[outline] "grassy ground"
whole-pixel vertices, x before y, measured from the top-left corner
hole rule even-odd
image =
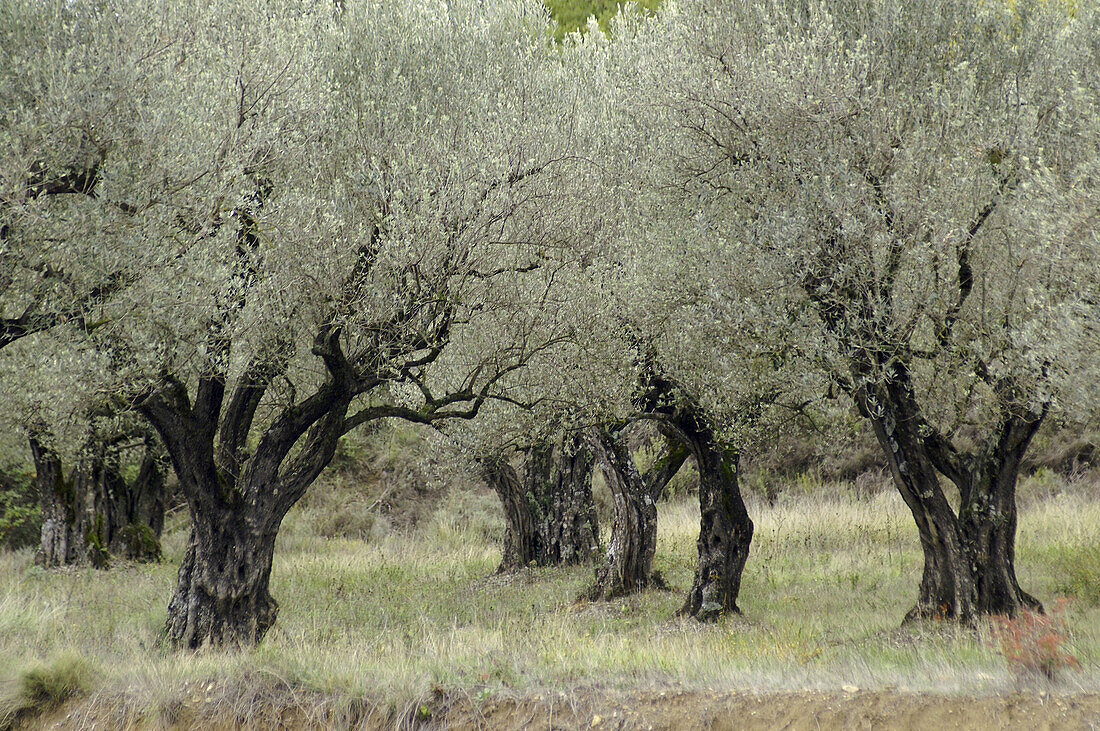
[[[498,561],[499,509],[491,493],[453,491],[417,526],[364,540],[321,536],[308,509],[290,514],[281,537],[272,574],[272,594],[281,604],[278,623],[258,649],[238,654],[172,655],[157,643],[185,534],[179,519],[168,531],[164,564],[48,572],[33,566],[30,552],[0,553],[0,694],[11,707],[44,707],[77,691],[119,714],[172,721],[191,703],[206,703],[242,718],[254,715],[272,693],[335,719],[369,706],[415,718],[435,689],[464,692],[475,701],[550,688],[600,687],[617,692],[640,688],[791,690],[838,690],[845,687],[978,694],[1012,691],[1021,682],[992,645],[988,627],[975,632],[934,625],[898,629],[913,600],[921,566],[915,531],[901,500],[889,490],[857,501],[836,490],[784,497],[774,506],[750,505],[756,531],[740,599],[744,615],[706,626],[672,619],[693,572],[698,509],[688,498],[660,506],[657,565],[676,590],[654,591],[613,603],[581,604],[572,601],[591,578],[591,568],[533,570],[511,577],[490,577]],[[1078,596],[1064,613],[1069,632],[1067,647],[1081,662],[1080,671],[1063,673],[1055,689],[1066,693],[1100,691],[1100,491],[1090,481],[1070,485],[1043,474],[1023,485],[1018,555],[1021,584],[1045,601],[1069,592]]]

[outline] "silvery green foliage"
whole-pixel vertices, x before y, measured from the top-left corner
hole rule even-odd
[[[668,155],[676,158],[671,183],[711,242],[698,282],[716,292],[711,311],[735,313],[730,332],[754,337],[787,317],[779,335],[830,374],[852,377],[840,353],[885,347],[912,363],[917,386],[932,397],[926,408],[950,429],[971,420],[988,424],[989,410],[1057,405],[1070,413],[1094,408],[1097,382],[1094,354],[1100,346],[1100,247],[1097,162],[1100,157],[1100,21],[1092,5],[1072,15],[1056,3],[863,2],[703,2],[684,2],[667,20],[645,63],[659,65],[674,57],[676,70],[660,88],[667,107]],[[831,335],[815,319],[824,307],[837,324]]]
[[[605,215],[609,244],[601,259],[600,300],[594,304],[616,345],[604,347],[621,358],[626,394],[604,400],[619,405],[613,414],[638,410],[628,397],[642,388],[647,374],[655,372],[679,384],[678,397],[691,399],[730,440],[744,440],[746,423],[761,415],[761,408],[773,401],[799,402],[822,391],[820,378],[804,365],[802,351],[813,336],[787,315],[790,305],[779,274],[746,242],[741,220],[713,196],[684,184],[684,160],[692,143],[682,108],[686,87],[698,70],[695,49],[707,27],[684,8],[671,3],[650,21],[627,12],[612,22],[610,39],[596,32],[572,38],[568,46],[586,68],[581,75],[604,90],[581,110],[600,141],[596,155],[605,174],[598,194],[611,202]]]
[[[578,243],[598,244],[598,218],[577,194],[597,170],[585,161],[585,133],[569,122],[576,87],[548,39],[538,3],[423,0],[328,4],[311,2],[28,2],[5,3],[4,46],[17,51],[2,64],[0,98],[14,101],[0,131],[5,150],[0,177],[15,256],[48,259],[81,277],[117,276],[128,284],[110,298],[89,338],[108,361],[99,372],[103,390],[123,389],[137,397],[168,373],[187,382],[215,371],[230,379],[264,359],[286,372],[269,397],[287,402],[324,377],[324,368],[310,350],[316,332],[339,326],[345,352],[393,383],[392,398],[413,408],[452,391],[518,388],[499,374],[557,343],[578,325],[571,302],[557,283],[575,277]],[[56,179],[78,169],[96,174],[95,195],[27,195],[28,180],[40,168]],[[430,375],[414,362],[435,346],[443,352]]]

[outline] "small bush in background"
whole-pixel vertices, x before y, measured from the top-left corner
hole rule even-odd
[[[0,472],[0,548],[13,550],[36,545],[40,537],[42,520],[38,499],[31,474]]]
[[[1056,566],[1058,571],[1055,577],[1055,588],[1058,592],[1090,606],[1100,606],[1100,545],[1095,545],[1067,548],[1059,551]]]
[[[1064,612],[1069,600],[1062,597],[1056,601],[1046,614],[1023,609],[1017,617],[993,616],[992,621],[993,638],[1009,665],[1021,678],[1041,677],[1054,682],[1064,669],[1080,667],[1078,659],[1063,648],[1067,639]]]

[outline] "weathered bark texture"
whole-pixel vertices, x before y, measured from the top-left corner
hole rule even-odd
[[[882,416],[871,419],[876,437],[882,447],[896,487],[910,510],[917,528],[924,559],[924,565],[915,606],[906,614],[905,621],[923,618],[952,618],[967,622],[974,618],[974,579],[968,563],[958,522],[940,486],[937,472],[924,450],[913,419],[896,417],[891,410],[881,409]]]
[[[38,489],[43,521],[40,544],[34,560],[37,564],[49,567],[67,565],[81,561],[86,555],[86,545],[78,518],[83,510],[72,481],[66,480],[60,457],[36,438],[31,436],[30,445],[36,470],[36,484]]]
[[[574,565],[592,560],[598,548],[598,524],[591,488],[591,455],[580,438],[568,434],[552,446],[540,445],[529,449],[522,479],[515,469],[502,458],[486,461],[482,466],[483,476],[500,497],[506,520],[506,531],[499,573],[517,570],[526,566]]]
[[[697,403],[672,382],[656,374],[652,368],[638,401],[641,408],[657,418],[661,430],[672,443],[679,443],[684,454],[691,453],[699,474],[700,530],[697,542],[697,563],[692,585],[678,614],[702,621],[714,620],[726,612],[740,613],[737,603],[743,571],[746,564],[754,528],[740,493],[738,478],[739,454],[737,450],[720,442]]]
[[[124,478],[118,444],[98,440],[89,445],[66,479],[60,457],[33,436],[30,441],[35,464],[44,521],[36,562],[50,567],[87,562],[98,568],[107,568],[112,557],[143,561],[160,559],[159,538],[163,524],[164,504],[164,475],[153,441],[146,442],[142,459],[135,478],[129,482]]]
[[[740,493],[738,481],[739,454],[735,450],[721,446],[712,431],[696,413],[680,411],[674,415],[672,432],[685,441],[694,457],[699,474],[700,530],[697,545],[698,558],[692,585],[678,614],[702,621],[714,620],[726,612],[740,613],[737,603],[742,575],[747,559],[754,528]]]
[[[599,526],[592,493],[591,478],[593,463],[591,451],[580,434],[564,434],[549,452],[538,450],[529,457],[527,480],[528,494],[533,495],[538,508],[538,532],[541,537],[539,554],[537,560],[539,565],[574,565],[593,561],[599,551]]]
[[[1014,548],[1017,517],[1015,490],[1021,459],[1044,416],[1027,410],[1005,414],[999,427],[975,455],[961,452],[924,420],[908,385],[907,372],[900,367],[879,398],[866,397],[860,408],[870,419],[898,489],[914,517],[924,556],[924,568],[915,606],[906,614],[906,621],[924,618],[953,619],[970,623],[978,614],[1015,614],[1022,608],[1041,609],[1041,604],[1017,584]],[[940,474],[951,480],[959,490],[960,504],[957,516],[940,486]]]
[[[225,385],[213,379],[202,382],[193,407],[182,384],[175,383],[148,397],[139,407],[161,434],[188,502],[193,524],[187,552],[178,572],[176,589],[168,607],[164,633],[174,648],[196,649],[203,646],[238,647],[256,645],[275,622],[278,606],[268,591],[275,538],[285,514],[332,459],[339,437],[344,433],[346,412],[355,391],[351,384],[334,378],[301,403],[285,409],[263,433],[253,454],[245,451],[249,426],[271,373],[264,368],[246,374],[221,412]],[[293,457],[287,456],[300,438],[303,444]]]
[[[1022,607],[1040,608],[1039,602],[1020,588],[1013,569],[1016,520],[1015,487],[1022,456],[1046,414],[1046,404],[1035,411],[1024,389],[1010,375],[996,374],[955,327],[974,289],[975,277],[969,247],[999,202],[996,198],[979,210],[956,247],[958,265],[955,297],[936,326],[934,352],[950,358],[960,357],[989,392],[991,426],[972,453],[960,448],[924,416],[910,364],[918,357],[927,357],[927,348],[918,356],[908,341],[913,329],[895,329],[892,308],[895,271],[888,268],[882,278],[876,280],[873,267],[861,268],[848,262],[839,234],[825,239],[802,282],[826,329],[836,338],[849,373],[836,377],[836,383],[853,398],[862,416],[870,422],[887,461],[896,487],[914,517],[924,555],[924,567],[916,603],[905,619],[946,618],[970,623],[978,614],[1014,614]],[[886,193],[875,175],[867,174],[887,227],[896,227]],[[958,514],[952,509],[940,485],[940,475],[955,483],[961,496]],[[900,240],[910,234],[897,228]]]
[[[165,628],[166,635],[175,647],[195,649],[207,644],[220,647],[256,645],[273,625],[277,617],[278,605],[268,592],[271,567],[277,530],[248,520],[244,515],[228,513],[220,516],[192,516],[194,522],[187,549],[178,573],[176,590],[169,604]]]
[[[143,457],[133,481],[127,482],[122,474],[118,453],[107,450],[95,456],[89,490],[92,518],[86,535],[93,564],[104,562],[113,556],[139,561],[158,561],[161,555],[159,539],[163,526],[165,503],[165,476],[156,444],[150,440],[146,443]]]
[[[979,613],[1014,615],[1021,609],[1042,610],[1042,604],[1020,587],[1015,574],[1015,539],[1017,523],[1016,484],[1022,459],[1045,414],[1023,411],[1008,415],[982,452],[968,461],[971,466],[970,470],[952,468],[945,464],[948,473],[959,489],[961,498],[959,516],[960,528],[969,561],[975,576],[976,608]],[[955,464],[961,466],[966,464],[957,460]]]
[[[505,534],[502,550],[502,559],[496,573],[505,573],[523,568],[536,561],[540,551],[540,537],[536,529],[537,523],[531,502],[515,469],[502,458],[496,458],[482,463],[482,474],[487,483],[493,487],[501,501],[505,519]]]
[[[659,576],[654,576],[652,568],[656,545],[657,514],[655,501],[648,491],[626,445],[606,428],[600,427],[591,431],[591,445],[613,496],[613,510],[610,535],[604,560],[597,568],[594,584],[582,595],[589,600],[607,600],[630,594],[650,586],[663,584]]]

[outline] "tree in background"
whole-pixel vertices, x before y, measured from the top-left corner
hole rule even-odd
[[[500,497],[505,519],[505,538],[498,573],[513,571],[528,566],[549,566],[583,564],[593,560],[599,548],[599,527],[592,494],[592,457],[580,438],[574,434],[561,433],[551,441],[539,441],[522,451],[522,469],[518,472],[503,453],[481,459],[481,475]]]
[[[37,561],[50,567],[89,560],[98,567],[106,567],[109,554],[138,559],[158,558],[160,526],[163,518],[163,474],[156,456],[156,438],[147,433],[141,440],[146,456],[136,458],[141,465],[133,482],[122,477],[119,442],[132,436],[133,425],[119,433],[112,425],[105,434],[91,428],[75,438],[81,445],[73,455],[68,477],[54,432],[64,425],[44,422],[44,411],[56,419],[66,419],[65,410],[52,408],[64,379],[82,372],[83,354],[65,344],[68,339],[84,337],[95,325],[104,301],[134,279],[140,257],[134,249],[115,247],[109,233],[93,230],[88,235],[69,240],[63,233],[74,217],[87,215],[89,201],[95,201],[120,218],[134,213],[125,203],[103,195],[100,170],[106,150],[91,139],[95,131],[76,117],[58,121],[59,138],[84,141],[67,148],[29,147],[21,135],[35,104],[51,93],[51,80],[30,56],[49,46],[52,21],[78,29],[85,18],[76,7],[54,13],[49,7],[8,7],[3,10],[3,45],[13,51],[0,70],[0,104],[5,110],[0,132],[6,153],[0,172],[0,344],[7,374],[5,425],[28,434],[36,472],[35,479],[43,521]],[[112,227],[110,214],[99,222],[104,230]],[[47,334],[51,330],[61,331],[56,340]],[[91,423],[91,414],[79,417]]]

